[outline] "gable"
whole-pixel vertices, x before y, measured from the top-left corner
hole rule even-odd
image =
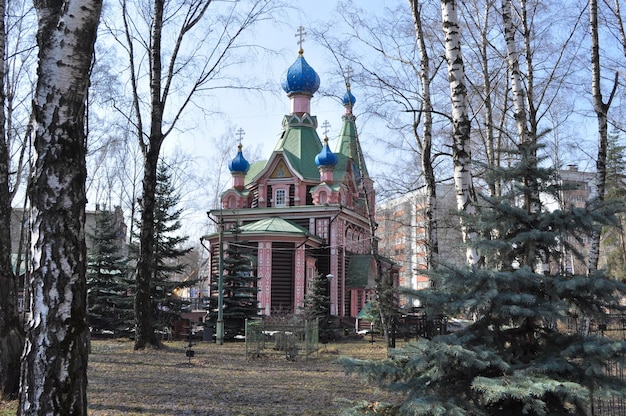
[[[272,179],[277,179],[293,177],[290,170],[285,163],[284,160],[279,160],[278,164],[274,168],[269,176]]]

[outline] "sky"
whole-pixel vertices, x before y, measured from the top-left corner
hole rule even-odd
[[[168,137],[164,145],[164,155],[172,154],[179,149],[190,154],[202,163],[204,158],[209,159],[214,150],[207,139],[216,138],[228,134],[232,149],[228,161],[235,157],[240,136],[235,133],[241,129],[244,133],[242,137],[243,154],[260,151],[259,158],[266,159],[270,156],[282,130],[282,117],[290,112],[289,100],[281,86],[282,78],[289,66],[293,64],[298,56],[299,45],[296,33],[299,26],[303,26],[306,33],[303,44],[304,57],[321,78],[320,88],[329,87],[329,72],[336,71],[336,67],[329,52],[312,38],[312,30],[329,24],[339,28],[341,17],[336,14],[337,0],[323,0],[309,1],[297,0],[290,3],[293,8],[289,12],[286,25],[276,25],[269,22],[255,32],[257,44],[277,54],[270,61],[261,57],[252,57],[242,70],[247,71],[260,69],[259,73],[274,85],[274,91],[262,94],[246,92],[239,90],[230,90],[210,97],[211,105],[218,105],[221,113],[200,122],[194,120],[195,125],[179,134]],[[345,111],[338,99],[326,97],[316,94],[312,99],[311,114],[317,117],[319,127],[326,121],[331,124],[328,133],[331,149],[335,146],[341,125],[341,118]],[[206,232],[208,221],[206,212],[212,208],[201,201],[188,201],[186,217],[187,221],[187,231],[193,239]],[[368,0],[359,2],[359,7],[369,6],[376,7],[391,1],[379,1]],[[358,115],[359,95],[359,85],[352,85],[352,92],[358,98],[354,112]],[[366,138],[361,138],[366,160],[369,146]],[[318,127],[318,136],[323,137],[323,129]],[[226,186],[230,186],[232,180],[227,176]],[[344,90],[335,92],[337,96],[343,96]],[[368,163],[370,174],[372,169]]]
[[[192,149],[195,155],[203,150],[207,137],[218,137],[229,132],[233,133],[241,129],[245,132],[242,138],[245,153],[247,147],[262,146],[262,158],[267,158],[272,151],[282,130],[282,117],[289,113],[289,100],[280,85],[284,72],[297,59],[299,46],[296,31],[299,26],[303,26],[306,32],[303,45],[305,59],[321,77],[321,88],[328,87],[328,73],[336,68],[326,50],[311,38],[311,29],[326,24],[336,24],[340,18],[335,11],[338,2],[334,0],[323,0],[309,1],[297,0],[290,3],[294,8],[290,10],[287,24],[281,25],[266,24],[254,34],[259,45],[278,54],[271,60],[260,58],[251,58],[247,70],[259,68],[269,81],[275,84],[274,92],[261,94],[234,90],[224,92],[212,98],[221,110],[219,115],[206,119],[206,126],[189,131],[169,142],[169,149],[179,146],[183,148]],[[317,116],[319,126],[327,119],[331,126],[328,133],[332,149],[334,145],[333,139],[338,135],[344,110],[339,100],[316,95],[312,99],[311,114]],[[239,136],[234,134],[232,138],[234,158]],[[359,1],[359,7],[369,4],[374,5],[374,0]],[[352,92],[357,96],[358,107],[358,86],[353,86]],[[344,91],[337,91],[337,96],[343,96]],[[318,133],[322,136],[322,130],[318,127]]]
[[[281,133],[283,116],[289,113],[289,100],[280,85],[284,72],[297,59],[299,46],[296,34],[298,26],[303,26],[308,33],[303,42],[304,57],[320,76],[321,80],[320,90],[330,88],[331,73],[336,73],[337,67],[329,51],[315,41],[312,32],[330,25],[334,35],[341,38],[344,33],[342,16],[336,11],[338,0],[292,0],[285,16],[280,16],[285,23],[266,22],[254,32],[254,42],[273,53],[271,60],[260,55],[251,57],[241,68],[244,75],[251,74],[274,84],[273,90],[262,94],[231,90],[210,96],[210,106],[219,108],[221,113],[205,119],[190,128],[182,130],[182,134],[170,136],[165,143],[164,152],[166,156],[178,148],[198,158],[201,164],[204,157],[208,159],[215,150],[210,144],[210,139],[228,135],[233,150],[227,160],[235,157],[240,137],[235,133],[241,129],[244,156],[250,161],[250,152],[260,149],[260,159],[268,159]],[[389,167],[378,162],[381,153],[385,152],[377,141],[377,137],[382,137],[385,133],[384,127],[359,115],[363,107],[358,107],[365,101],[357,82],[351,82],[351,90],[357,100],[354,110],[356,115],[360,141],[370,176],[375,179],[385,174]],[[335,146],[344,110],[339,100],[323,96],[318,93],[312,99],[311,112],[317,119],[320,126],[326,121],[331,124],[328,133],[331,150]],[[392,8],[399,4],[405,4],[405,0],[353,0],[357,5],[370,11],[384,13],[384,7]],[[188,205],[191,211],[187,217],[195,217],[194,224],[210,224],[205,213],[213,207],[201,200]],[[230,186],[230,175],[226,170],[226,186]],[[197,233],[204,228],[193,225],[192,229]],[[318,128],[319,137],[323,137],[323,128]],[[336,96],[343,96],[344,91],[335,91]],[[585,170],[590,166],[579,167]],[[590,137],[594,135],[582,134]]]

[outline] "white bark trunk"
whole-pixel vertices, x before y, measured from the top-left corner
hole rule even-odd
[[[457,208],[467,215],[476,215],[475,197],[470,166],[471,161],[470,140],[470,121],[468,116],[467,91],[463,59],[461,51],[461,37],[456,8],[456,2],[452,0],[441,0],[442,20],[445,39],[446,58],[452,105],[454,178],[457,200]],[[477,232],[467,225],[467,221],[461,219],[461,229],[464,241],[468,243],[478,237]],[[477,265],[480,261],[480,255],[477,249],[469,244],[466,253],[466,260],[469,265]]]
[[[598,30],[598,5],[597,0],[590,0],[589,4],[591,47],[592,83],[592,93],[594,109],[596,113],[598,125],[598,150],[596,162],[596,200],[600,202],[604,201],[606,182],[606,163],[608,143],[608,113],[610,106],[617,84],[617,75],[616,77],[613,90],[607,102],[603,102],[601,87],[600,48]],[[597,270],[599,258],[601,230],[599,229],[592,234],[591,238],[588,262],[588,272],[590,273]]]
[[[519,62],[519,56],[515,40],[515,32],[516,30],[511,13],[511,0],[502,0],[502,14],[507,54],[507,60],[513,98],[514,112],[514,116],[521,144],[525,143],[529,140],[528,133],[527,118],[524,89],[521,74]]]
[[[515,38],[516,27],[511,13],[512,9],[511,0],[502,0],[502,15],[507,53],[507,61],[513,99],[514,115],[519,137],[519,146],[529,145],[533,146],[536,141],[536,132],[528,127],[527,99],[519,63],[519,55]],[[527,192],[524,198],[525,209],[529,212],[534,213],[540,210],[539,192],[535,178],[529,177],[520,178],[523,182]],[[533,255],[537,250],[529,248],[530,256],[527,260],[529,266],[542,271],[549,270],[546,253],[539,249],[539,256]],[[532,88],[533,76],[532,61],[528,60],[528,71],[527,76],[529,84],[528,88]],[[534,148],[531,152],[529,163],[536,163]],[[525,12],[526,6],[523,0],[521,4],[523,19],[527,16]],[[530,34],[525,30],[525,42],[528,46]]]
[[[18,415],[87,415],[87,344],[85,261],[86,255],[84,235],[85,210],[86,148],[84,130],[84,106],[102,0],[66,0],[62,2],[51,0],[34,2],[40,20],[37,37],[39,48],[38,79],[34,101],[35,165],[29,194],[33,211],[32,262],[33,272],[30,279],[31,317],[27,323],[27,336],[23,356]]]
[[[423,117],[422,140],[420,144],[422,169],[425,179],[425,192],[426,196],[425,211],[426,222],[425,226],[426,242],[426,253],[425,260],[427,269],[431,270],[437,264],[438,248],[438,238],[436,209],[437,205],[436,183],[432,157],[432,133],[433,123],[431,94],[430,85],[431,81],[430,68],[430,61],[425,41],[420,10],[419,0],[408,0],[411,8],[420,58],[420,81],[422,92],[422,113]],[[414,136],[418,137],[417,131]],[[417,124],[413,127],[417,129]]]

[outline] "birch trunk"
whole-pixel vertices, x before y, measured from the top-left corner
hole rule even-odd
[[[425,181],[425,188],[426,200],[424,214],[426,219],[425,226],[426,244],[425,261],[427,270],[433,269],[436,265],[439,248],[438,241],[436,205],[437,207],[436,180],[432,160],[432,131],[433,125],[431,93],[430,88],[431,79],[430,72],[430,61],[425,41],[420,10],[419,0],[409,0],[413,17],[420,58],[420,80],[422,92],[422,107],[423,123],[421,144],[418,139],[421,152],[421,163]],[[414,135],[419,138],[417,131],[418,123],[414,123]]]
[[[470,121],[468,116],[467,91],[463,59],[461,51],[461,37],[457,14],[457,8],[455,0],[441,0],[442,20],[445,39],[445,55],[447,63],[452,107],[453,139],[452,147],[453,151],[454,176],[457,204],[457,209],[467,215],[476,215],[476,200],[473,185],[470,165],[471,161],[470,140]],[[461,230],[464,242],[469,243],[477,238],[477,232],[467,225],[467,221],[461,218]],[[466,260],[469,266],[478,265],[481,259],[477,249],[468,244],[466,252]]]
[[[595,199],[600,203],[604,201],[606,184],[606,163],[608,143],[608,113],[617,85],[617,74],[616,76],[612,92],[607,102],[603,102],[601,87],[600,48],[598,30],[598,5],[597,0],[589,0],[589,7],[591,44],[592,86],[592,93],[594,110],[596,113],[598,125],[598,150],[596,162],[596,179],[595,188],[596,194]],[[591,236],[588,263],[588,272],[591,273],[598,269],[600,245],[601,229],[596,229]]]
[[[93,54],[94,44],[102,6],[102,0],[35,1],[39,22],[37,37],[39,52],[38,77],[33,107],[35,160],[29,195],[32,206],[32,275],[29,282],[31,298],[31,316],[26,325],[27,333],[22,362],[18,415],[87,415],[87,341],[85,261],[85,212],[86,148],[84,128],[84,106]]]
[[[4,63],[0,68],[0,209],[0,348],[0,398],[11,399],[16,397],[19,389],[20,367],[20,356],[24,340],[24,336],[17,308],[18,289],[16,276],[13,271],[11,260],[11,229],[10,225],[11,211],[10,178],[10,158],[8,144],[8,138],[5,128],[5,115],[6,89],[5,82],[6,72]],[[4,19],[6,7],[6,0],[0,0],[0,15],[2,19],[0,23],[0,51],[5,51],[6,34]]]
[[[519,56],[515,40],[515,32],[516,30],[511,13],[511,0],[502,0],[502,14],[507,54],[508,71],[510,77],[511,89],[513,97],[514,115],[519,137],[519,143],[523,144],[529,141],[529,134],[527,122],[527,115],[525,101],[526,100],[520,68],[519,61]]]
[[[490,18],[492,6],[490,2],[484,3],[484,21],[481,27],[480,59],[481,72],[483,83],[483,104],[485,112],[485,147],[488,165],[495,167],[500,166],[500,157],[501,137],[504,130],[502,126],[504,122],[504,117],[501,117],[498,128],[496,127],[494,113],[494,100],[492,100],[493,90],[494,86],[492,80],[493,74],[490,70],[490,60],[488,54],[488,49],[490,45],[489,35],[491,28],[490,24],[491,20]],[[501,193],[501,182],[486,178],[490,196],[499,196]],[[506,108],[506,99],[503,105]]]
[[[526,76],[526,83],[523,81],[519,63],[519,55],[515,38],[515,34],[518,29],[515,24],[512,15],[512,0],[501,0],[502,15],[507,54],[508,69],[513,99],[514,117],[519,137],[518,146],[528,153],[529,163],[536,167],[537,162],[536,147],[538,134],[537,129],[538,124],[536,108],[533,103],[534,95],[534,73],[531,46],[531,28],[528,23],[528,19],[525,0],[520,1],[521,13],[521,23],[523,27],[527,71]],[[540,193],[536,178],[526,175],[521,180],[526,190],[524,194],[524,207],[528,213],[538,213],[541,208]],[[547,253],[544,249],[537,247],[537,242],[529,240],[528,258],[522,260],[527,266],[544,271],[550,270],[547,260]]]

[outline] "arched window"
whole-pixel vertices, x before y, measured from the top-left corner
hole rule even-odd
[[[353,252],[354,248],[353,232],[351,228],[348,228],[346,235],[346,247],[348,251]]]

